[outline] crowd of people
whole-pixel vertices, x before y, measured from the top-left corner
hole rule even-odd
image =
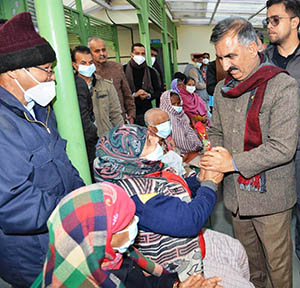
[[[299,94],[300,76],[298,71],[300,3],[294,0],[267,0],[267,16],[264,22],[271,43],[266,47],[263,35],[254,29],[250,22],[240,17],[232,17],[222,20],[213,28],[210,40],[216,51],[216,60],[210,62],[210,53],[192,53],[192,63],[186,66],[184,72],[175,72],[170,90],[166,90],[162,70],[157,61],[159,50],[151,46],[152,66],[147,64],[144,44],[138,43],[132,44],[129,62],[125,65],[109,60],[105,42],[99,38],[90,38],[85,46],[72,48],[71,57],[78,101],[88,158],[93,184],[86,186],[66,154],[66,141],[60,137],[51,102],[56,97],[53,64],[56,60],[56,54],[50,44],[36,32],[30,15],[26,11],[0,23],[0,154],[2,161],[0,177],[0,277],[15,287],[63,287],[157,287],[190,288],[251,287],[272,288],[293,287],[291,220],[294,205],[297,214],[295,250],[300,261],[300,169]],[[224,205],[231,213],[235,238],[209,229],[206,224],[215,207],[218,186],[222,181]]]

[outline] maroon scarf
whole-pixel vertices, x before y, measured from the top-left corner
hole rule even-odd
[[[264,64],[253,74],[247,79],[243,81],[233,88],[230,88],[234,80],[229,74],[225,80],[225,86],[222,87],[222,94],[231,98],[236,98],[247,92],[254,91],[256,90],[254,98],[247,113],[244,140],[244,151],[248,151],[261,145],[262,143],[262,135],[259,120],[259,114],[263,101],[266,87],[269,80],[281,72],[288,73],[288,72],[272,65],[268,65]],[[264,192],[266,191],[264,175],[259,174],[247,179],[240,175],[238,179],[241,189]]]

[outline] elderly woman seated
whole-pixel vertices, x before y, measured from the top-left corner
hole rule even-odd
[[[172,137],[176,143],[176,147],[177,147],[183,155],[190,152],[197,152],[202,150],[202,143],[199,137],[191,126],[189,117],[184,113],[182,106],[182,100],[180,96],[174,90],[169,90],[164,92],[161,96],[160,104],[160,108],[164,111],[168,113],[169,118],[171,122],[172,130]]]
[[[180,284],[177,273],[168,273],[159,265],[144,257],[135,249],[130,247],[133,243],[138,231],[137,224],[139,219],[135,215],[135,205],[124,190],[118,186],[110,183],[99,183],[77,189],[62,199],[50,217],[48,223],[50,239],[49,249],[43,272],[43,280],[35,282],[33,286],[53,287],[101,287],[105,288],[120,287],[134,288],[138,287],[155,288],[176,287],[206,288],[221,287],[216,283],[222,279],[215,277],[205,280],[200,274],[191,276]],[[146,271],[152,275],[146,277],[142,271]]]
[[[170,272],[178,272],[180,280],[184,280],[193,272],[204,273],[206,278],[217,275],[223,279],[223,284],[227,287],[254,287],[249,281],[249,271],[247,255],[240,242],[226,235],[206,229],[202,234],[201,230],[212,211],[216,201],[216,186],[222,179],[223,175],[215,172],[206,172],[202,170],[200,174],[185,180],[175,174],[165,170],[163,164],[159,161],[146,160],[148,155],[157,149],[158,142],[150,141],[146,128],[132,125],[124,125],[111,130],[98,142],[94,167],[96,181],[108,181],[113,182],[122,187],[136,204],[136,214],[139,218],[139,234],[135,244],[144,255],[149,257],[156,263],[161,265]],[[195,195],[192,200],[191,191]]]

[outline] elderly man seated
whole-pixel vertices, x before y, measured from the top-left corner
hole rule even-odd
[[[171,102],[172,91],[170,90],[163,93],[161,97],[161,102],[162,108],[152,108],[145,113],[145,122],[148,129],[149,137],[154,144],[159,143],[156,150],[147,156],[147,160],[160,160],[165,164],[174,169],[178,175],[182,176],[191,175],[195,173],[187,164],[182,162],[188,162],[199,154],[196,152],[202,150],[202,143],[199,137],[190,125],[190,121],[183,111],[179,113],[173,108],[168,109],[164,104],[167,102]],[[177,93],[173,92],[178,98],[180,101],[180,97]],[[180,114],[179,119],[173,114]]]
[[[203,171],[198,175],[185,180],[172,172],[166,171],[161,161],[148,160],[147,156],[157,149],[158,142],[153,141],[146,128],[134,125],[123,125],[112,129],[103,136],[98,144],[94,166],[96,181],[110,181],[122,187],[136,204],[136,214],[139,218],[139,234],[135,244],[143,254],[156,263],[161,265],[170,272],[177,272],[182,282],[192,273],[203,273],[205,277],[219,276],[224,280],[220,283],[226,287],[254,287],[249,281],[249,270],[247,256],[243,247],[238,241],[228,236],[208,229],[202,232],[201,230],[212,211],[216,201],[216,185],[224,178],[221,173]],[[191,197],[192,191],[195,196]]]

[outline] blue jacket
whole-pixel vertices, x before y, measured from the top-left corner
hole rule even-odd
[[[192,193],[193,198],[191,202],[188,203],[181,200],[177,197],[169,196],[158,194],[145,203],[142,202],[136,194],[132,198],[136,206],[136,214],[139,218],[138,227],[147,232],[153,232],[159,234],[168,235],[174,237],[189,237],[196,236],[204,226],[215,206],[217,197],[216,192],[216,187],[212,182],[208,181],[203,182],[201,187],[195,175],[194,177],[185,178],[185,179]]]
[[[65,151],[66,141],[59,136],[56,125],[55,115],[50,107],[42,107],[36,104],[34,110],[36,117],[40,122],[34,120],[32,116],[18,100],[6,90],[0,86],[0,199],[0,277],[6,281],[16,286],[27,287],[33,282],[42,269],[48,246],[48,235],[46,223],[48,218],[61,198],[73,190],[84,185],[78,173],[69,160]]]

